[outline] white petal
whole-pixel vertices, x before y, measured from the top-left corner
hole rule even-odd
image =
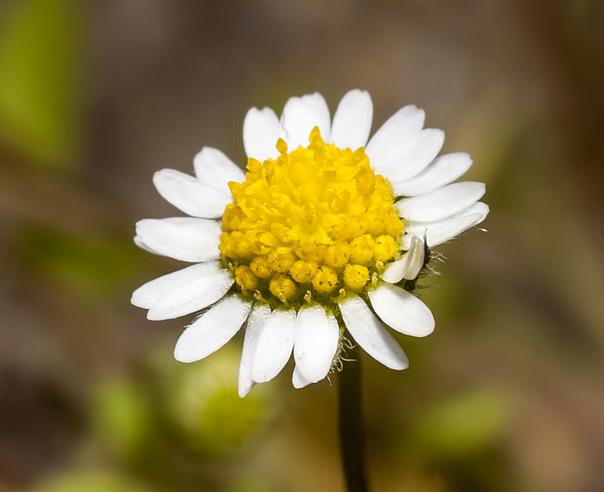
[[[236,296],[229,296],[222,300],[199,318],[184,331],[178,340],[175,348],[174,357],[181,362],[192,362],[202,359],[216,351],[225,344],[234,336],[246,319],[252,305]]]
[[[255,384],[252,378],[252,362],[258,339],[261,330],[267,318],[270,314],[270,309],[267,305],[261,304],[253,307],[246,324],[245,334],[242,351],[239,371],[238,386],[238,393],[241,398],[245,397],[250,391]]]
[[[348,92],[341,100],[334,116],[331,133],[331,140],[338,148],[343,149],[349,148],[354,151],[366,144],[371,128],[373,112],[373,107],[370,95],[367,91],[362,91],[357,89]]]
[[[427,165],[437,156],[444,142],[444,131],[437,129],[426,129],[413,136],[399,147],[396,153],[391,154],[391,160],[387,168],[383,170],[383,175],[392,182],[395,182],[411,178],[424,170]]]
[[[372,167],[375,171],[381,174],[392,167],[398,156],[412,138],[419,133],[423,126],[425,118],[425,112],[413,105],[409,105],[404,107],[388,119],[378,130],[368,143],[365,152],[369,156]]]
[[[158,252],[152,249],[147,245],[142,240],[139,236],[135,236],[133,239],[136,246],[146,251],[154,254],[158,254]]]
[[[400,259],[390,263],[386,266],[384,270],[380,276],[380,278],[387,282],[392,283],[396,283],[402,280],[407,270],[409,261],[411,257],[408,251]]]
[[[308,146],[310,133],[315,126],[318,126],[322,137],[326,141],[330,141],[330,119],[329,110],[325,101],[322,95],[317,93],[298,97],[290,98],[287,102],[284,108],[281,120],[282,125],[287,135],[288,150],[293,152],[299,145],[304,147]]]
[[[225,206],[232,202],[232,196],[203,184],[196,178],[172,169],[165,169],[155,173],[153,181],[158,191],[167,201],[187,214],[195,217],[210,218],[218,218],[222,216]]]
[[[321,306],[314,306],[300,309],[298,314],[295,338],[294,353],[297,369],[305,380],[314,383],[324,378],[328,373],[331,367],[333,359],[338,347],[339,335],[338,323],[333,314],[327,314]]]
[[[147,314],[147,319],[154,321],[177,318],[200,310],[214,303],[220,299],[228,292],[234,281],[230,272],[224,269],[220,269],[213,273],[193,279],[179,286],[174,285],[172,290],[168,291],[152,304]]]
[[[354,295],[339,304],[344,322],[348,330],[356,342],[371,356],[389,368],[397,370],[401,370],[408,367],[408,359],[397,342],[387,330],[383,323],[374,315],[366,304],[360,297]]]
[[[193,265],[155,279],[146,283],[134,291],[132,295],[131,302],[135,306],[148,309],[168,294],[187,285],[194,283],[199,279],[217,272],[222,269],[219,262],[206,262]]]
[[[421,196],[406,198],[398,201],[395,205],[400,216],[405,219],[413,221],[428,222],[439,220],[453,215],[461,211],[476,202],[484,195],[486,188],[484,183],[474,182],[461,182],[451,184]]]
[[[252,362],[252,379],[256,382],[267,382],[276,376],[283,368],[287,362],[291,354],[293,348],[294,342],[296,318],[296,313],[292,310],[283,311],[275,309],[267,319],[260,333],[257,343]]]
[[[472,166],[472,159],[467,153],[451,153],[436,158],[426,169],[416,176],[406,180],[392,183],[393,191],[396,196],[416,196],[424,194],[446,185],[454,181],[463,175]]]
[[[278,118],[272,109],[268,108],[259,109],[257,108],[251,108],[245,116],[243,127],[243,136],[245,152],[248,157],[254,158],[262,162],[267,159],[275,159],[279,154],[276,147],[277,140],[283,137],[282,129]]]
[[[230,190],[227,184],[232,181],[237,182],[243,182],[245,179],[245,173],[223,153],[219,150],[211,147],[205,147],[194,157],[194,165],[195,173],[200,182],[215,189],[231,196]]]
[[[407,243],[407,238],[410,234],[417,235],[421,237],[426,236],[426,241],[429,247],[437,246],[453,238],[468,229],[478,224],[484,220],[488,214],[489,208],[484,202],[477,202],[460,212],[450,217],[441,220],[430,222],[417,222],[409,221],[406,228],[407,234],[403,238],[403,244]]]
[[[292,383],[295,389],[300,389],[311,384],[311,382],[304,379],[302,375],[300,373],[297,367],[295,367],[293,372],[292,379]]]
[[[219,237],[221,233],[221,226],[217,221],[196,218],[179,217],[163,219],[145,219],[136,223],[136,232],[140,239],[147,247],[161,255],[170,257],[178,260],[192,262],[203,262],[219,258]]]
[[[408,251],[398,260],[388,264],[380,276],[385,281],[391,283],[396,283],[400,281],[404,278],[408,278],[406,274],[411,264],[415,267],[415,256],[417,256],[417,250],[418,248],[423,250],[423,245],[419,239],[415,236],[410,237],[410,245]]]
[[[414,280],[419,274],[424,265],[425,255],[425,248],[422,240],[421,240],[416,236],[412,236],[409,254],[409,261],[404,276],[405,279]]]
[[[389,284],[383,284],[369,291],[369,297],[373,308],[382,321],[397,331],[404,334],[417,337],[423,337],[428,335],[434,331],[435,325],[434,318],[429,308],[419,299],[403,289],[399,287]]]

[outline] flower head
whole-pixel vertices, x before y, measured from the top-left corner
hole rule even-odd
[[[162,197],[191,217],[139,220],[135,242],[151,252],[195,264],[147,283],[133,293],[132,304],[147,309],[149,320],[169,319],[205,310],[179,337],[174,356],[183,363],[200,360],[227,343],[244,324],[245,335],[239,375],[239,394],[244,397],[255,383],[268,381],[280,372],[294,352],[293,386],[300,387],[324,379],[337,361],[344,338],[349,334],[366,352],[389,368],[400,370],[409,366],[406,356],[386,326],[410,336],[426,336],[434,330],[434,318],[425,304],[413,294],[415,282],[429,262],[431,249],[483,221],[489,206],[478,201],[486,191],[483,183],[455,182],[473,163],[466,153],[454,153],[437,157],[445,137],[441,130],[423,129],[424,111],[408,105],[390,117],[367,143],[372,121],[372,103],[368,92],[353,89],[342,98],[332,122],[324,98],[318,93],[288,100],[280,120],[271,109],[250,109],[244,121],[243,136],[248,160],[246,174],[220,151],[206,146],[194,159],[195,177],[168,168],[155,174],[154,183]]]

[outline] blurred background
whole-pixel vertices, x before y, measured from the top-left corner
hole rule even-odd
[[[320,1],[0,0],[0,490],[9,492],[200,491],[235,492],[344,491],[338,451],[335,378],[296,392],[290,385],[291,368],[241,401],[235,394],[241,336],[199,364],[182,365],[172,359],[173,346],[186,320],[151,322],[129,303],[130,293],[142,283],[180,267],[179,263],[137,250],[132,241],[135,220],[180,215],[152,188],[152,173],[166,167],[192,172],[192,157],[205,145],[220,148],[243,167],[242,120],[249,106],[272,106],[279,113],[288,97],[320,90],[334,111],[341,96],[352,87],[370,90],[375,106],[374,130],[399,107],[413,103],[427,110],[427,126],[446,130],[445,151],[468,151],[476,162],[466,178],[486,182],[491,213],[484,225],[488,233],[473,230],[439,249],[447,258],[438,276],[425,280],[422,295],[435,314],[438,330],[425,340],[399,336],[412,365],[400,374],[365,358],[364,384],[369,473],[375,492],[593,492],[604,490],[603,268],[602,9],[600,0],[430,0]]]

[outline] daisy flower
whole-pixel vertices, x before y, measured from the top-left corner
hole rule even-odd
[[[340,359],[343,341],[349,337],[379,362],[396,371],[408,367],[407,357],[387,327],[409,336],[422,337],[433,332],[435,324],[431,311],[414,293],[416,280],[426,268],[432,248],[485,220],[489,206],[478,201],[486,191],[483,182],[455,182],[473,165],[469,154],[455,152],[437,157],[444,141],[443,130],[423,129],[425,112],[413,105],[400,108],[369,140],[373,109],[369,93],[356,89],[343,96],[332,120],[326,102],[319,93],[288,99],[280,119],[271,108],[250,108],[243,123],[243,141],[248,160],[246,173],[217,148],[205,147],[194,158],[195,177],[169,168],[156,173],[153,180],[160,195],[189,217],[140,220],[136,226],[135,243],[150,252],[194,264],[149,282],[133,292],[132,304],[148,310],[149,320],[163,320],[203,312],[184,331],[176,344],[175,359],[192,363],[218,350],[245,325],[245,332],[239,374],[239,393],[243,398],[256,383],[269,381],[279,373],[294,353],[293,385],[298,388],[323,380]]]

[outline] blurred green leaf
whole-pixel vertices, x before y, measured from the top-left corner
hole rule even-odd
[[[55,278],[70,285],[78,290],[97,295],[113,292],[119,283],[127,280],[136,269],[136,250],[131,244],[108,240],[98,241],[92,241],[73,236],[54,230],[35,227],[31,227],[22,231],[20,238],[19,251],[24,260],[31,265],[51,275]]]
[[[75,0],[17,0],[5,9],[0,32],[0,138],[43,164],[52,165],[63,165],[73,162],[81,142],[82,110],[83,12],[86,2]]]
[[[173,424],[181,433],[189,448],[210,457],[219,457],[235,452],[253,436],[267,419],[268,411],[267,387],[257,387],[245,398],[239,398],[237,389],[240,352],[230,347],[224,347],[216,353],[198,363],[177,365],[168,383],[165,395],[169,416]]]
[[[244,479],[242,480],[238,480],[234,483],[228,486],[228,488],[223,492],[270,492],[274,490],[269,484],[264,481],[256,480]]]
[[[132,382],[123,380],[106,383],[98,388],[94,400],[92,410],[92,417],[98,431],[112,449],[125,458],[136,458],[138,452],[144,447],[153,431],[151,410],[145,396],[139,387]]]
[[[429,455],[447,458],[464,457],[482,451],[494,442],[504,429],[508,419],[509,409],[501,395],[491,390],[479,390],[459,396],[448,401],[444,402],[425,413],[416,424],[413,431],[414,444]]]
[[[57,477],[34,489],[35,492],[148,492],[150,489],[128,477],[114,472],[71,472]]]

